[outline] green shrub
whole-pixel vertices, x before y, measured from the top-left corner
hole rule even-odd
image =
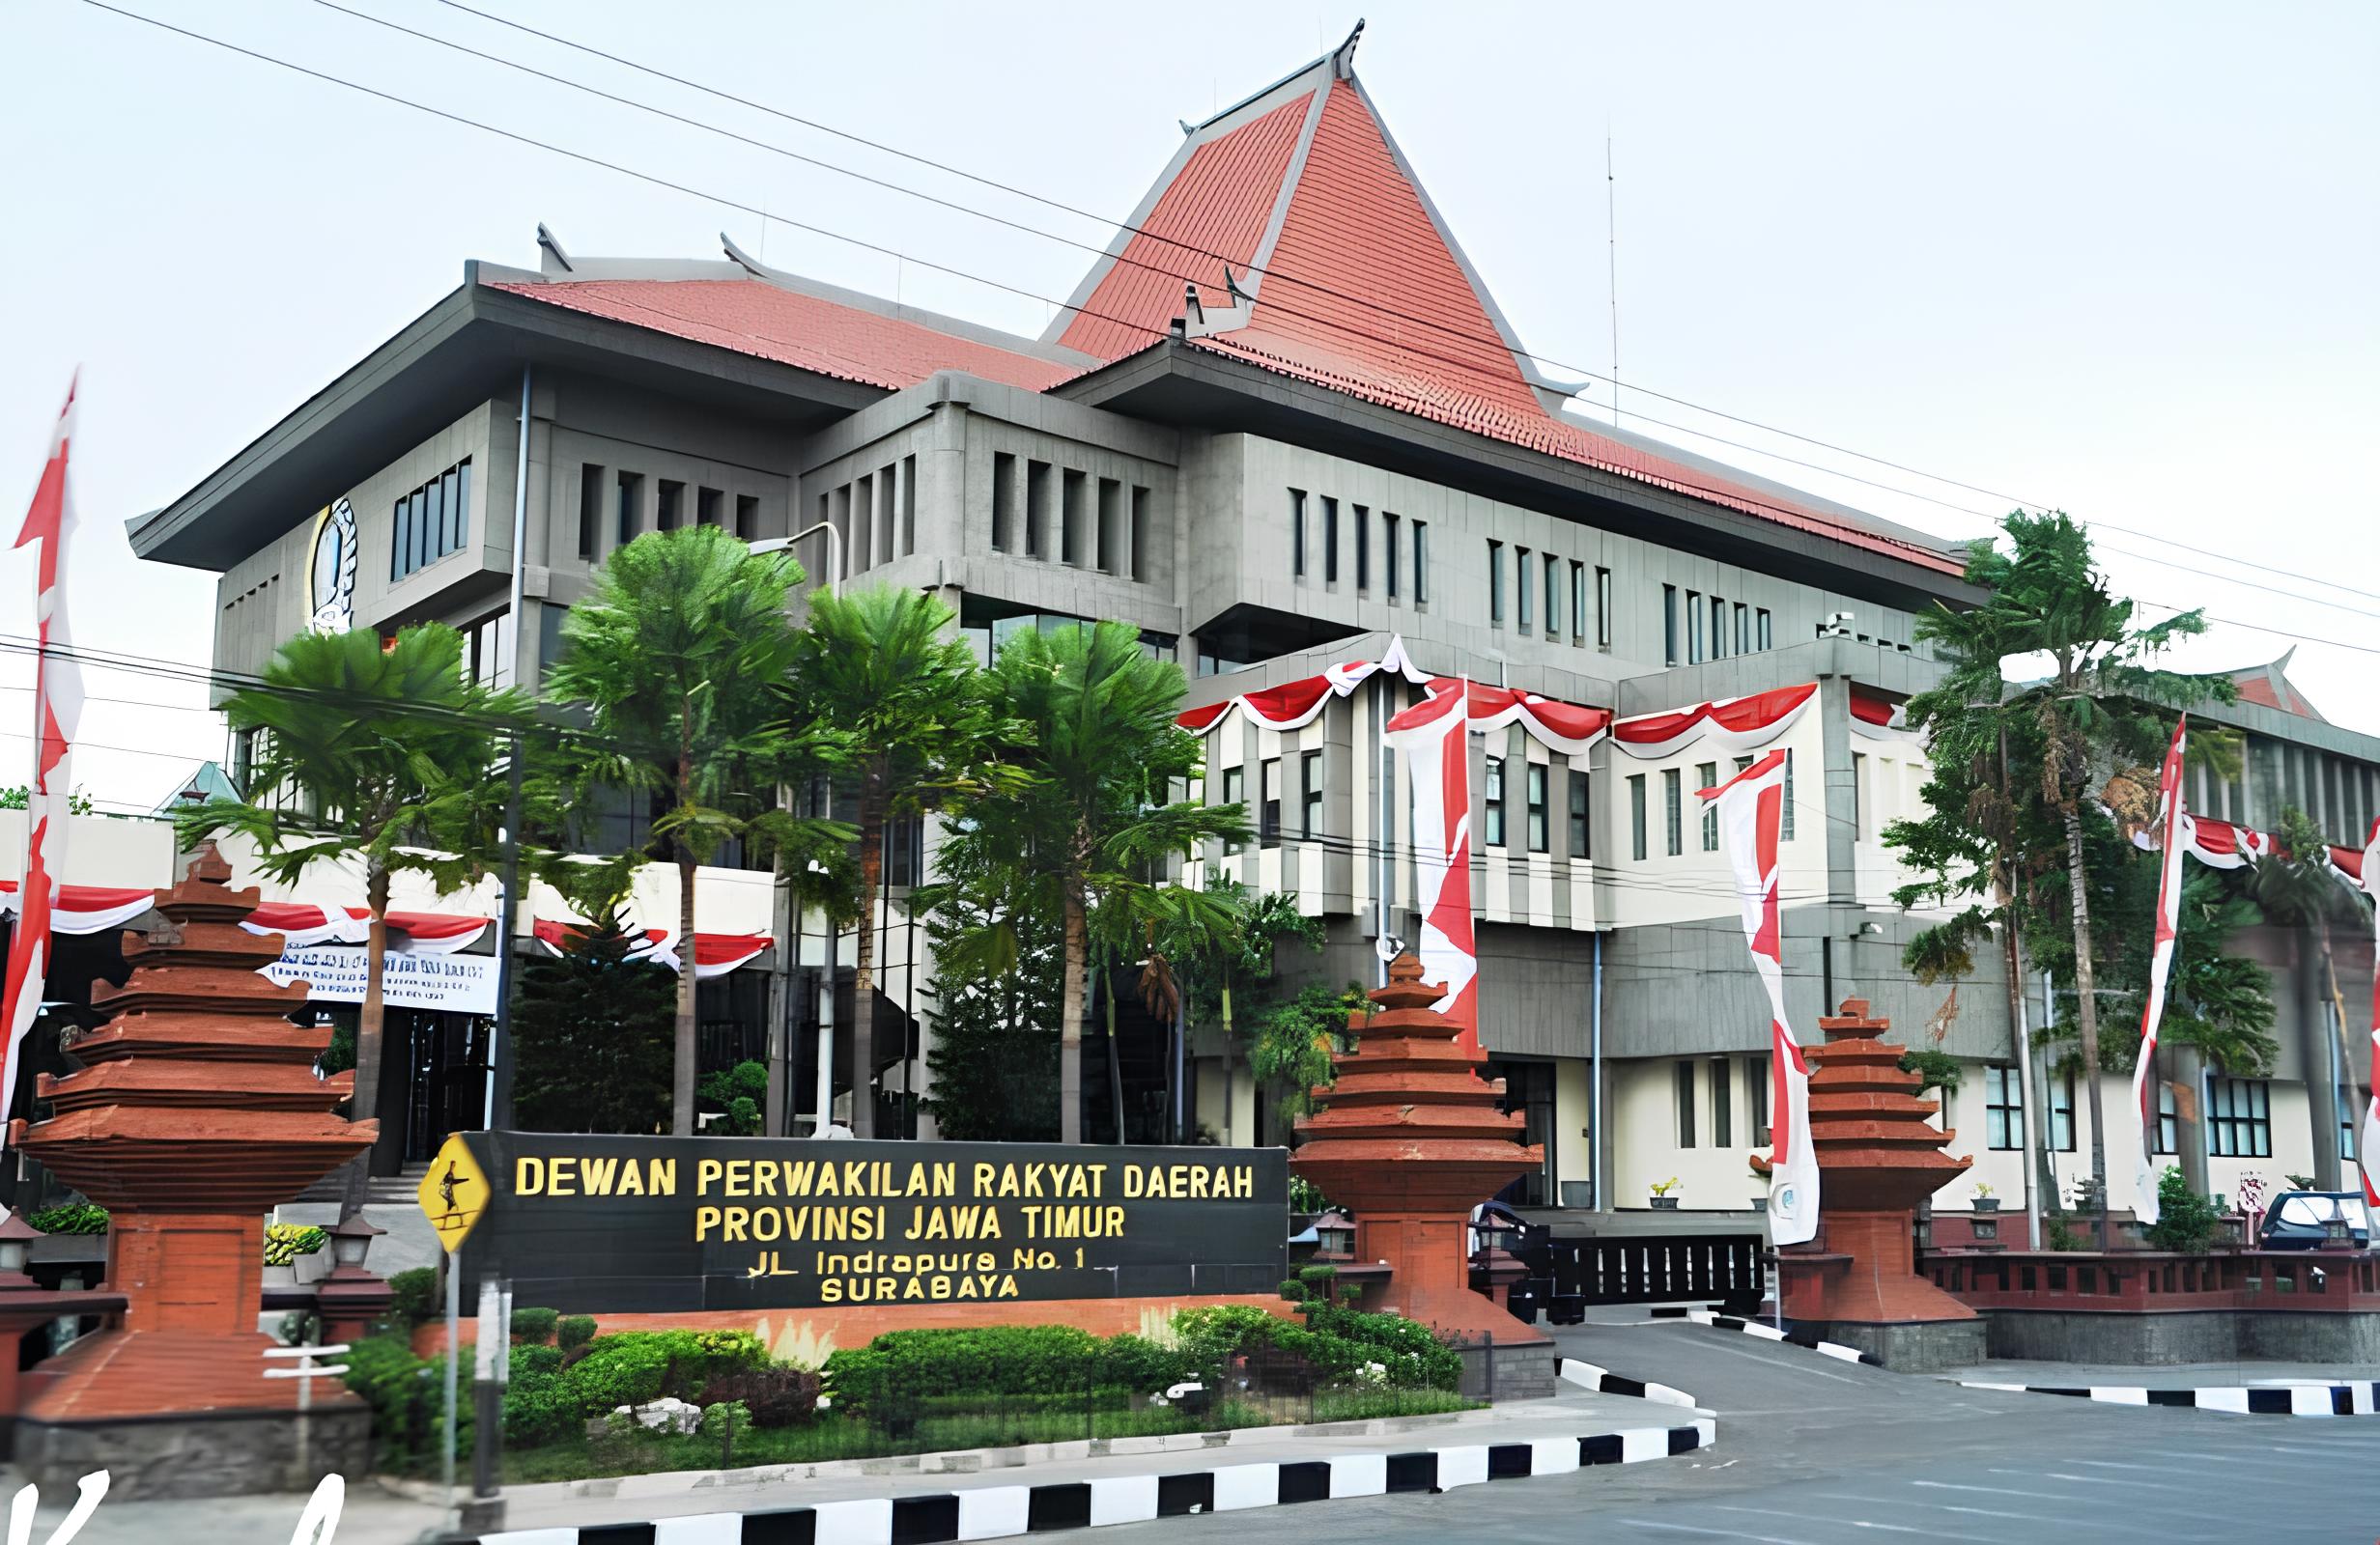
[[[1309,1296],[1306,1285],[1298,1279],[1290,1278],[1283,1281],[1279,1286],[1280,1297],[1286,1301],[1296,1304],[1304,1304]]]
[[[416,1358],[400,1335],[375,1335],[353,1344],[345,1359],[349,1368],[342,1381],[371,1407],[374,1448],[381,1469],[403,1475],[426,1469],[438,1456],[443,1442],[443,1362]],[[458,1452],[470,1452],[472,1413],[467,1401],[458,1412]]]
[[[517,1340],[534,1345],[547,1343],[553,1338],[559,1316],[555,1309],[544,1307],[520,1307],[513,1310],[510,1321],[510,1332]]]
[[[1126,1333],[1111,1338],[1104,1344],[1101,1367],[1095,1383],[1145,1394],[1160,1391],[1189,1377],[1191,1370],[1179,1350]]]
[[[952,1330],[898,1331],[879,1335],[865,1347],[837,1351],[829,1358],[824,1370],[833,1395],[860,1410],[892,1400],[959,1393],[994,1394],[1080,1393],[1097,1384],[1105,1356],[1102,1343],[1078,1328],[1043,1325]]]
[[[563,1369],[564,1358],[560,1350],[552,1346],[521,1345],[510,1349],[510,1375],[517,1380],[525,1376],[558,1376]]]
[[[560,1318],[556,1325],[556,1344],[566,1351],[586,1344],[594,1337],[597,1326],[595,1318],[590,1315],[573,1315]]]
[[[2143,1230],[2146,1241],[2156,1249],[2182,1253],[2201,1253],[2213,1239],[2221,1217],[2212,1200],[2191,1189],[2178,1166],[2166,1166],[2158,1185],[2159,1222]]]
[[[698,1429],[701,1436],[716,1441],[725,1442],[732,1434],[747,1431],[752,1426],[751,1413],[742,1401],[721,1401],[705,1405],[701,1413]]]
[[[104,1207],[87,1202],[62,1204],[34,1212],[26,1220],[31,1227],[50,1235],[95,1235],[108,1232],[110,1216]]]
[[[606,1414],[622,1405],[637,1406],[660,1397],[672,1365],[667,1351],[659,1343],[666,1333],[625,1334],[601,1337],[591,1343],[585,1356],[571,1365],[562,1375],[581,1411],[589,1416]]]
[[[506,1445],[518,1447],[532,1447],[569,1436],[581,1425],[581,1412],[577,1393],[562,1374],[560,1350],[540,1345],[515,1348],[511,1355],[511,1378],[503,1393],[503,1428]]]
[[[1337,1265],[1328,1263],[1309,1263],[1300,1267],[1297,1274],[1299,1279],[1310,1286],[1331,1283],[1338,1275]],[[1318,1296],[1328,1297],[1326,1292]]]
[[[405,1330],[439,1316],[441,1311],[439,1302],[439,1287],[435,1268],[419,1267],[398,1272],[386,1278],[393,1297],[388,1319]]]

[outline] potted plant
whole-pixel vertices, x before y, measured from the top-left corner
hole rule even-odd
[[[319,1226],[289,1223],[275,1223],[267,1225],[263,1249],[264,1279],[266,1285],[297,1285],[300,1278],[300,1261],[315,1264],[308,1258],[320,1255],[327,1242],[327,1234]]]
[[[1670,1194],[1680,1188],[1680,1180],[1674,1176],[1667,1180],[1654,1183],[1651,1187],[1650,1205],[1657,1210],[1678,1210],[1680,1198]]]
[[[1994,1189],[1989,1184],[1979,1181],[1973,1187],[1972,1210],[1977,1213],[1997,1213],[2000,1205],[1999,1199],[1994,1194]]]

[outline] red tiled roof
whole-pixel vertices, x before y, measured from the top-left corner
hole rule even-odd
[[[2278,688],[2270,675],[2270,667],[2256,667],[2250,670],[2233,673],[2240,700],[2320,721],[2323,717],[2283,677]]]
[[[1085,307],[1159,327],[1180,312],[1181,279],[1196,279],[1210,306],[1226,305],[1219,264],[1190,258],[1175,243],[1218,252],[1240,264],[1261,256],[1251,320],[1245,327],[1194,340],[1197,346],[1425,418],[1650,483],[1955,576],[1965,570],[1962,556],[1866,529],[1834,513],[1658,456],[1547,412],[1474,284],[1392,152],[1377,119],[1352,84],[1328,78],[1325,101],[1272,251],[1257,255],[1255,245],[1295,155],[1292,138],[1311,103],[1311,90],[1197,149],[1163,190],[1119,261],[1103,276]],[[1062,337],[1068,344],[1110,358],[1148,346],[1148,334],[1078,314]]]
[[[1182,312],[1185,282],[1198,284],[1207,305],[1229,306],[1224,261],[1243,274],[1251,265],[1274,208],[1312,100],[1310,91],[1262,116],[1195,149],[1119,255],[1071,320],[1059,342],[1107,360],[1144,349],[1167,334],[1172,320]]]
[[[598,280],[498,284],[492,287],[562,307],[796,366],[835,378],[892,390],[920,383],[939,370],[949,369],[1039,392],[1081,373],[1078,367],[948,334],[926,325],[793,291],[756,278],[686,280]]]

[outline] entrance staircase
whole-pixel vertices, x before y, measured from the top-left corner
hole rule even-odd
[[[375,1175],[368,1181],[367,1205],[376,1207],[407,1205],[414,1201],[420,1184],[429,1167],[427,1160],[408,1164],[395,1175]],[[341,1202],[344,1171],[340,1170],[318,1180],[295,1199],[298,1204],[327,1205]]]

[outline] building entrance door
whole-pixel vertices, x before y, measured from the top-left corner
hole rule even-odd
[[[1496,1199],[1513,1206],[1550,1207],[1560,1195],[1556,1168],[1554,1132],[1555,1068],[1552,1062],[1490,1059],[1483,1075],[1490,1081],[1500,1078],[1506,1082],[1501,1109],[1506,1114],[1521,1112],[1526,1120],[1525,1142],[1544,1146],[1544,1161],[1539,1169],[1516,1178],[1498,1193]]]

